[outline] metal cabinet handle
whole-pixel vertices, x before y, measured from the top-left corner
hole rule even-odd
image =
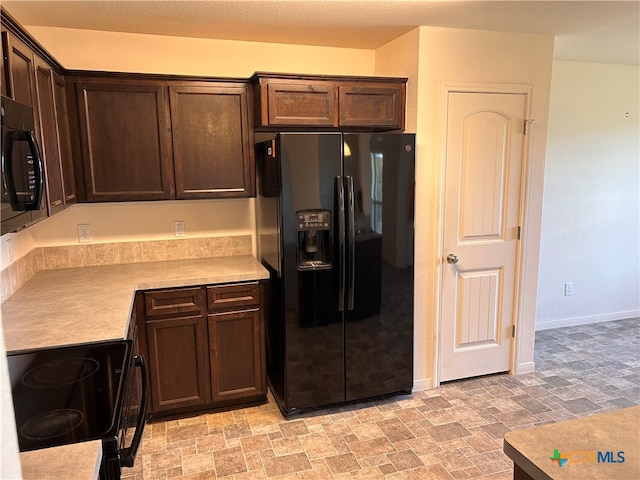
[[[459,259],[459,257],[454,253],[449,253],[446,259],[449,264],[454,264],[458,263]]]

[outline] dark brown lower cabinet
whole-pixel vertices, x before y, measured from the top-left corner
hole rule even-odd
[[[264,354],[264,329],[261,310],[261,286],[259,282],[243,282],[241,283],[147,291],[142,294],[145,300],[136,302],[138,311],[144,311],[144,315],[138,314],[138,325],[144,325],[144,336],[139,345],[148,360],[151,392],[150,413],[152,418],[177,417],[195,412],[215,410],[266,402],[266,376]]]
[[[252,310],[208,315],[210,361],[211,367],[211,380],[213,397],[219,400],[230,400],[263,395],[265,388],[262,372],[260,318],[260,313],[258,309]]]
[[[211,394],[207,353],[207,332],[205,319],[200,315],[147,321],[146,325],[148,346],[151,394],[151,412],[202,405],[211,402]]]

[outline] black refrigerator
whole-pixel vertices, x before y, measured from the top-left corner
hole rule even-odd
[[[256,216],[258,257],[270,273],[266,294],[265,316],[267,369],[269,386],[283,414],[287,415],[312,408],[410,392],[413,384],[413,255],[414,231],[415,135],[396,133],[287,132],[275,134],[273,139],[256,145],[257,183]]]

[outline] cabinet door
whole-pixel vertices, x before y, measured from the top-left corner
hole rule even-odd
[[[405,91],[404,84],[374,84],[370,83],[364,85],[348,84],[339,86],[339,126],[382,127],[392,129],[404,129],[404,113]]]
[[[222,84],[221,85],[181,86],[169,86],[171,113],[172,135],[177,199],[245,197],[254,195],[254,175],[252,145],[250,138],[248,112],[248,86]]]
[[[230,400],[247,397],[259,397],[266,394],[263,371],[260,324],[260,313],[258,309],[244,311],[213,314],[208,315],[211,378],[213,401],[219,401]]]
[[[149,360],[149,368],[151,391],[151,413],[165,410],[196,406],[212,401],[209,379],[210,375],[207,354],[207,330],[206,319],[201,315],[196,315],[146,321],[146,332]]]
[[[37,112],[40,126],[41,152],[45,169],[46,188],[48,201],[49,216],[64,209],[64,197],[62,173],[56,118],[56,112],[54,94],[53,72],[47,63],[35,56],[35,61]]]
[[[174,181],[170,142],[168,114],[162,86],[154,84],[137,84],[114,80],[102,83],[80,82],[76,85],[82,152],[83,175],[88,201],[120,201],[169,199],[174,197]]]
[[[10,80],[10,84],[7,89],[9,90],[13,99],[21,103],[32,106],[36,106],[35,71],[33,56],[33,51],[13,34],[9,33],[3,40],[3,44],[7,42],[6,63],[5,67],[8,72],[4,72]]]
[[[71,141],[69,122],[66,98],[65,82],[63,77],[54,73],[54,95],[56,118],[56,123],[58,131],[58,137],[59,151],[62,173],[63,187],[65,208],[73,204],[77,201]]]
[[[261,120],[263,126],[335,126],[336,101],[335,84],[330,82],[301,80],[267,81],[266,85],[261,85]]]

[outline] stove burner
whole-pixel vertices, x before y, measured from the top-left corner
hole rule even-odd
[[[89,358],[70,358],[45,363],[37,366],[27,372],[23,377],[24,384],[28,386],[40,388],[60,386],[77,382],[94,374],[99,369],[99,364],[96,360]]]
[[[70,409],[60,409],[45,412],[25,422],[21,429],[21,433],[26,437],[35,440],[43,440],[59,436],[71,431],[77,427],[82,423],[84,417],[81,411]]]

